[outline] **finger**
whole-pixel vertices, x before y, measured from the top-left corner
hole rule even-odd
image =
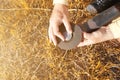
[[[52,41],[54,45],[57,45],[56,36],[54,35],[52,26],[50,24],[48,32],[50,41],[51,43]]]
[[[51,40],[52,40],[54,45],[56,46],[57,44],[56,36],[54,35],[51,36]]]
[[[65,40],[64,37],[61,32],[57,32],[55,33],[57,37],[61,39],[63,42]]]
[[[60,31],[59,30],[59,26],[55,25],[54,25],[53,29],[54,35],[61,39],[63,41],[64,41],[64,37]]]
[[[51,26],[50,33],[49,32],[50,36],[49,34],[51,42],[53,42],[53,43],[56,47],[57,43],[56,36],[54,35],[52,27]]]
[[[84,39],[89,39],[89,41],[92,37],[92,33],[87,33],[85,32],[83,33]]]
[[[67,32],[71,34],[72,32],[71,26],[69,21],[67,17],[65,16],[63,19],[63,23],[65,26]]]
[[[93,41],[89,40],[86,40],[82,42],[76,47],[80,47],[89,45],[93,44]]]
[[[51,37],[53,34],[52,29],[50,25],[48,31],[48,36],[51,43],[52,41]]]
[[[81,41],[77,47],[79,47],[89,45],[94,43],[91,38],[91,36],[92,38],[91,33],[89,33],[83,32],[84,40],[82,43]]]

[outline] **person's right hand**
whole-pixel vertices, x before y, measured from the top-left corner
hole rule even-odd
[[[114,39],[113,33],[111,31],[109,27],[109,26],[104,27],[106,26],[104,26],[102,27],[96,31],[92,32],[93,33],[88,33],[84,32],[83,34],[84,40],[81,42],[80,43],[78,46],[79,47],[85,46],[98,43],[103,42],[105,41]]]
[[[55,4],[54,7],[53,12],[52,10],[52,14],[50,18],[49,28],[48,33],[50,41],[51,42],[53,42],[55,46],[56,44],[57,46],[57,42],[56,37],[57,37],[64,41],[66,39],[64,37],[59,30],[60,25],[63,23],[65,26],[66,30],[68,33],[72,33],[72,31],[69,21],[69,14],[67,6],[62,4]]]

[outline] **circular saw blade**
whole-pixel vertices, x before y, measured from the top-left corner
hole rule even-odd
[[[74,48],[82,41],[82,37],[83,37],[81,28],[77,25],[71,24],[73,32],[72,34],[72,38],[68,41],[63,41],[59,39],[57,39],[58,43],[58,47],[65,50],[69,50]],[[60,29],[61,34],[62,33],[66,33],[65,27],[61,26]]]

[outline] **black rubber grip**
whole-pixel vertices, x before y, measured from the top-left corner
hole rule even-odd
[[[105,25],[106,25],[116,18],[120,16],[120,3],[117,4],[109,8],[101,13],[100,13],[96,16],[91,19],[90,19],[86,22],[81,25],[80,26],[83,32],[84,31],[89,33],[94,31]]]

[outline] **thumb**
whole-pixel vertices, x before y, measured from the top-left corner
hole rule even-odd
[[[71,34],[72,33],[72,29],[69,21],[67,17],[64,17],[63,22],[63,23],[65,26],[67,32]]]
[[[85,32],[83,33],[84,39],[92,39],[92,33],[88,33]]]

